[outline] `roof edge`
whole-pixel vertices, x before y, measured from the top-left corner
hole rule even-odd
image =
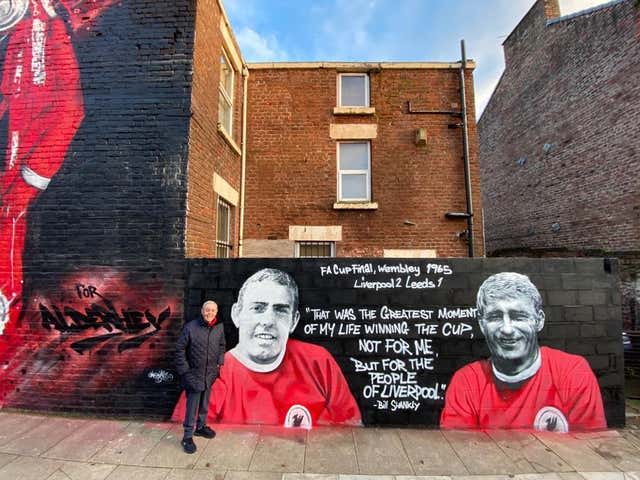
[[[456,62],[263,62],[247,63],[248,69],[318,69],[361,70],[396,69],[459,69],[462,62]],[[473,60],[467,60],[466,65],[466,69],[476,69],[476,62]]]

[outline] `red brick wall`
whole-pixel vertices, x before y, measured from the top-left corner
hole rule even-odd
[[[446,220],[444,213],[465,211],[462,129],[447,126],[459,122],[459,117],[448,115],[417,115],[407,113],[407,101],[412,101],[413,108],[451,110],[460,109],[459,75],[457,69],[379,69],[370,72],[371,106],[375,108],[375,115],[335,115],[337,70],[333,68],[254,68],[250,68],[248,108],[249,137],[248,141],[245,239],[287,239],[289,225],[342,225],[342,241],[337,243],[337,256],[381,256],[384,249],[437,249],[438,256],[467,256],[467,246],[456,234],[466,228],[465,220]],[[378,127],[377,139],[372,140],[372,201],[378,203],[378,210],[333,210],[337,197],[336,140],[330,138],[331,123],[375,123]],[[482,255],[481,209],[472,77],[469,71],[467,83],[474,199],[476,211],[476,254]],[[427,128],[428,146],[417,147],[413,141],[417,128]],[[405,219],[416,224],[407,226]]]
[[[544,1],[540,0],[505,42],[506,70],[478,124],[487,250],[491,255],[581,255],[614,256],[621,258],[620,266],[623,319],[627,328],[639,328],[637,283],[640,276],[640,97],[640,72],[637,61],[640,51],[640,16],[633,0],[624,1],[581,15],[549,21],[544,12]]]
[[[223,38],[219,26],[222,13],[216,0],[201,0],[197,2],[196,31],[193,66],[192,117],[190,129],[186,226],[186,257],[215,257],[217,196],[213,190],[213,178],[214,172],[224,178],[236,191],[240,191],[241,157],[229,144],[217,128],[220,73],[220,56],[223,49]],[[240,71],[235,71],[234,87],[233,139],[239,148],[241,144],[242,119],[243,79]],[[233,256],[237,255],[239,228],[239,208],[234,208],[234,245]]]
[[[529,33],[521,50],[511,44],[521,35],[520,25],[504,45],[509,57],[505,72],[479,123],[487,252],[517,248],[542,248],[597,249],[607,252],[640,251],[640,163],[637,158],[640,147],[640,75],[636,60],[640,54],[638,39],[638,14],[633,1],[626,1],[584,15],[544,25],[546,21],[538,3],[532,11],[539,10],[537,19],[524,19],[544,26],[535,31],[525,22],[524,27]],[[551,146],[545,154],[545,144]]]

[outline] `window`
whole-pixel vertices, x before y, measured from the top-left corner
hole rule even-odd
[[[326,241],[322,242],[304,241],[296,242],[296,257],[303,258],[312,258],[335,257],[335,243]]]
[[[369,78],[367,74],[355,73],[339,74],[338,91],[338,105],[342,107],[369,107]]]
[[[216,258],[230,258],[231,256],[232,245],[231,236],[232,206],[220,197],[218,198],[217,213],[216,249]]]
[[[338,142],[338,200],[346,202],[369,202],[371,198],[370,179],[370,142]]]
[[[219,122],[227,133],[228,135],[232,136],[232,121],[233,99],[234,71],[225,53],[223,52],[220,57],[220,75],[219,98]]]

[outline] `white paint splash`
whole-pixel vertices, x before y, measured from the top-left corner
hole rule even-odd
[[[33,84],[39,86],[44,85],[46,79],[45,60],[45,43],[46,39],[45,30],[45,23],[41,20],[34,18],[32,28],[32,54],[31,67],[33,82]]]

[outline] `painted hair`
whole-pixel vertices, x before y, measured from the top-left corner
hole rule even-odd
[[[488,303],[497,299],[513,299],[523,297],[529,298],[532,302],[535,310],[538,311],[542,308],[542,300],[539,291],[526,275],[513,272],[501,272],[486,279],[480,287],[477,294],[477,308],[478,318],[483,318]]]
[[[292,276],[287,273],[277,269],[269,268],[265,268],[251,275],[243,284],[238,294],[237,304],[243,305],[244,295],[249,287],[255,284],[267,281],[271,281],[287,288],[291,294],[294,314],[298,309],[299,296],[298,287]]]

